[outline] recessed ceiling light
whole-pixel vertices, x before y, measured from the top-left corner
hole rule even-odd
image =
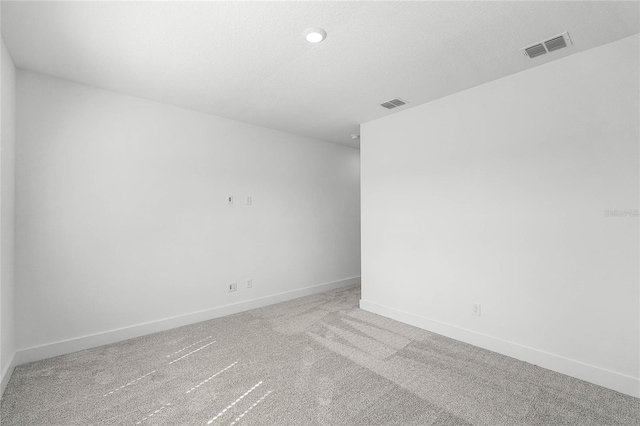
[[[326,31],[320,28],[316,27],[312,27],[307,29],[303,32],[303,35],[309,43],[318,43],[324,40],[327,35]]]

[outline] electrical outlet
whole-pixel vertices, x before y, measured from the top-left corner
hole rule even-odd
[[[231,195],[230,194],[227,198],[227,204],[233,204],[233,196]]]
[[[250,196],[246,196],[245,203],[247,205],[251,205],[252,203],[252,197]]]
[[[228,290],[229,292],[233,292],[237,290],[237,283],[230,283],[228,286]]]
[[[246,287],[248,288],[252,288],[252,279],[248,279],[246,282]]]
[[[472,314],[477,316],[481,316],[481,304],[474,303],[472,306]]]

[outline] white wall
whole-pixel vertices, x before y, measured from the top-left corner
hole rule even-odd
[[[11,364],[15,352],[14,331],[14,209],[15,193],[14,188],[15,180],[14,176],[15,122],[16,84],[14,63],[3,41],[1,41],[1,75],[0,82],[1,110],[0,125],[1,129],[0,160],[0,187],[1,191],[0,202],[0,396],[6,384],[7,372]]]
[[[16,277],[17,347],[22,350],[279,294],[327,283],[359,282],[359,152],[353,149],[105,91],[19,70],[18,74],[16,178]],[[238,281],[238,292],[228,293],[226,284]],[[236,197],[234,205],[226,205],[227,194]],[[245,279],[253,278],[253,289],[245,288]],[[252,205],[245,205],[245,196],[252,196]]]
[[[606,217],[605,210],[639,209],[639,39],[638,35],[590,50],[362,125],[361,151],[362,187],[362,307],[418,326],[625,392],[639,397],[639,217]],[[470,315],[472,303],[481,303],[482,317]]]

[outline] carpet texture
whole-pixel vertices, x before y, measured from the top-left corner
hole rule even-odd
[[[493,425],[640,425],[640,400],[535,366],[391,320],[359,309],[360,288],[356,286],[310,296],[271,306],[29,364],[17,367],[0,403],[1,426],[26,425]]]

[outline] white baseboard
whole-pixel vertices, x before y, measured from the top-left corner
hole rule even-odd
[[[233,314],[322,292],[358,284],[360,283],[360,277],[353,277],[337,281],[303,288],[214,308],[156,321],[108,331],[25,349],[17,351],[14,357],[15,366],[26,363],[54,357],[117,342],[174,328]]]
[[[604,369],[533,348],[524,346],[463,328],[448,324],[365,300],[360,300],[361,309],[445,336],[533,364],[557,372],[608,388],[635,397],[640,397],[640,379]]]
[[[11,355],[11,359],[4,371],[0,371],[0,396],[1,398],[10,379],[14,369],[17,364],[16,362],[17,360],[15,352]]]

